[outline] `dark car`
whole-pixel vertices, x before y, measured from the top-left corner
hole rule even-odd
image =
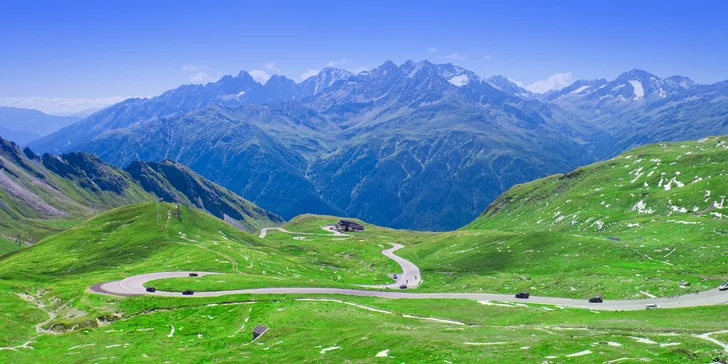
[[[189,273],[189,276],[192,277],[196,277],[199,275],[196,273]]]
[[[152,292],[150,293],[156,292],[156,288],[154,287],[147,287],[146,290],[146,292]]]
[[[407,288],[407,284],[403,284],[398,287],[401,289],[405,289]]]
[[[187,290],[182,293],[184,295],[192,295],[195,293],[191,290]]]
[[[603,300],[601,296],[596,296],[590,299],[589,298],[589,303],[603,303]]]
[[[528,299],[530,296],[529,292],[520,292],[516,294],[515,297],[521,299]]]

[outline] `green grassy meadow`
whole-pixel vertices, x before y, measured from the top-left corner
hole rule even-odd
[[[423,276],[420,292],[472,292],[513,293],[526,290],[535,295],[580,298],[602,295],[607,299],[636,299],[667,296],[712,289],[727,279],[728,226],[723,216],[728,183],[726,138],[707,138],[702,141],[660,144],[636,149],[607,161],[512,188],[471,224],[457,231],[438,233],[397,230],[365,224],[367,230],[348,237],[331,235],[320,228],[339,220],[331,216],[301,215],[283,226],[293,234],[270,230],[265,238],[246,233],[203,212],[185,207],[179,220],[172,204],[151,202],[115,208],[86,221],[52,221],[45,224],[59,230],[28,249],[15,250],[12,240],[0,238],[0,316],[0,363],[79,362],[141,363],[150,362],[292,362],[573,363],[646,361],[672,363],[703,363],[727,359],[728,306],[617,312],[595,311],[523,303],[481,302],[466,300],[414,300],[324,295],[234,295],[222,297],[112,297],[89,292],[89,286],[138,274],[165,271],[210,271],[224,274],[159,280],[148,283],[162,290],[217,290],[268,287],[356,287],[361,284],[391,284],[388,274],[400,272],[398,265],[380,253],[396,242],[406,246],[396,253],[418,265]],[[271,329],[253,343],[251,329],[261,323]]]

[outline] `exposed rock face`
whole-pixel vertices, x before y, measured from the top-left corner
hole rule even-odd
[[[128,186],[128,182],[124,178],[120,176],[120,170],[104,162],[98,157],[85,153],[79,153],[75,152],[59,156],[47,154],[43,154],[42,161],[43,165],[51,171],[64,178],[72,180],[84,188],[94,192],[101,191],[109,191],[120,195]]]
[[[247,230],[254,230],[258,228],[282,223],[283,219],[243,199],[231,192],[211,182],[183,165],[168,159],[160,163],[152,162],[133,162],[125,169],[144,189],[169,202],[179,202],[191,205],[204,210],[213,215],[228,222],[235,221],[237,226],[241,226]],[[255,221],[265,222],[269,225],[255,223]]]
[[[135,165],[138,169],[130,168],[132,174],[106,163],[96,156],[85,153],[76,152],[60,155],[44,154],[41,158],[28,148],[21,150],[16,143],[0,139],[0,228],[6,233],[28,235],[28,218],[37,221],[60,217],[78,219],[87,217],[97,212],[124,205],[157,200],[157,195],[167,201],[178,201],[202,209],[243,229],[253,231],[263,226],[272,226],[284,222],[280,217],[262,209],[202,177],[184,166],[169,161],[152,165],[159,171],[141,162]],[[37,228],[37,236],[29,238],[34,241],[43,236],[43,230],[57,231],[52,226]],[[132,177],[139,177],[138,181]]]
[[[486,79],[457,65],[407,61],[399,66],[389,61],[371,70],[355,74],[329,68],[299,84],[278,75],[264,84],[257,83],[245,72],[205,85],[186,85],[149,99],[131,99],[112,106],[31,145],[46,151],[88,151],[121,168],[137,160],[159,161],[170,158],[286,219],[304,213],[354,216],[378,225],[429,230],[450,230],[466,225],[500,194],[512,186],[555,173],[564,173],[646,143],[702,138],[706,136],[728,134],[728,82],[701,86],[682,76],[662,78],[640,70],[628,71],[613,80],[581,80],[561,90],[540,94],[529,92],[501,75]]]

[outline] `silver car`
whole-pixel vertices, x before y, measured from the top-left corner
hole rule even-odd
[[[724,283],[719,286],[719,290],[721,291],[725,291],[728,290],[728,282],[726,282]]]

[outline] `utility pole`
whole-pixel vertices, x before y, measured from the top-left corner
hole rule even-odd
[[[178,220],[181,221],[181,217],[180,202],[177,202],[177,212]]]

